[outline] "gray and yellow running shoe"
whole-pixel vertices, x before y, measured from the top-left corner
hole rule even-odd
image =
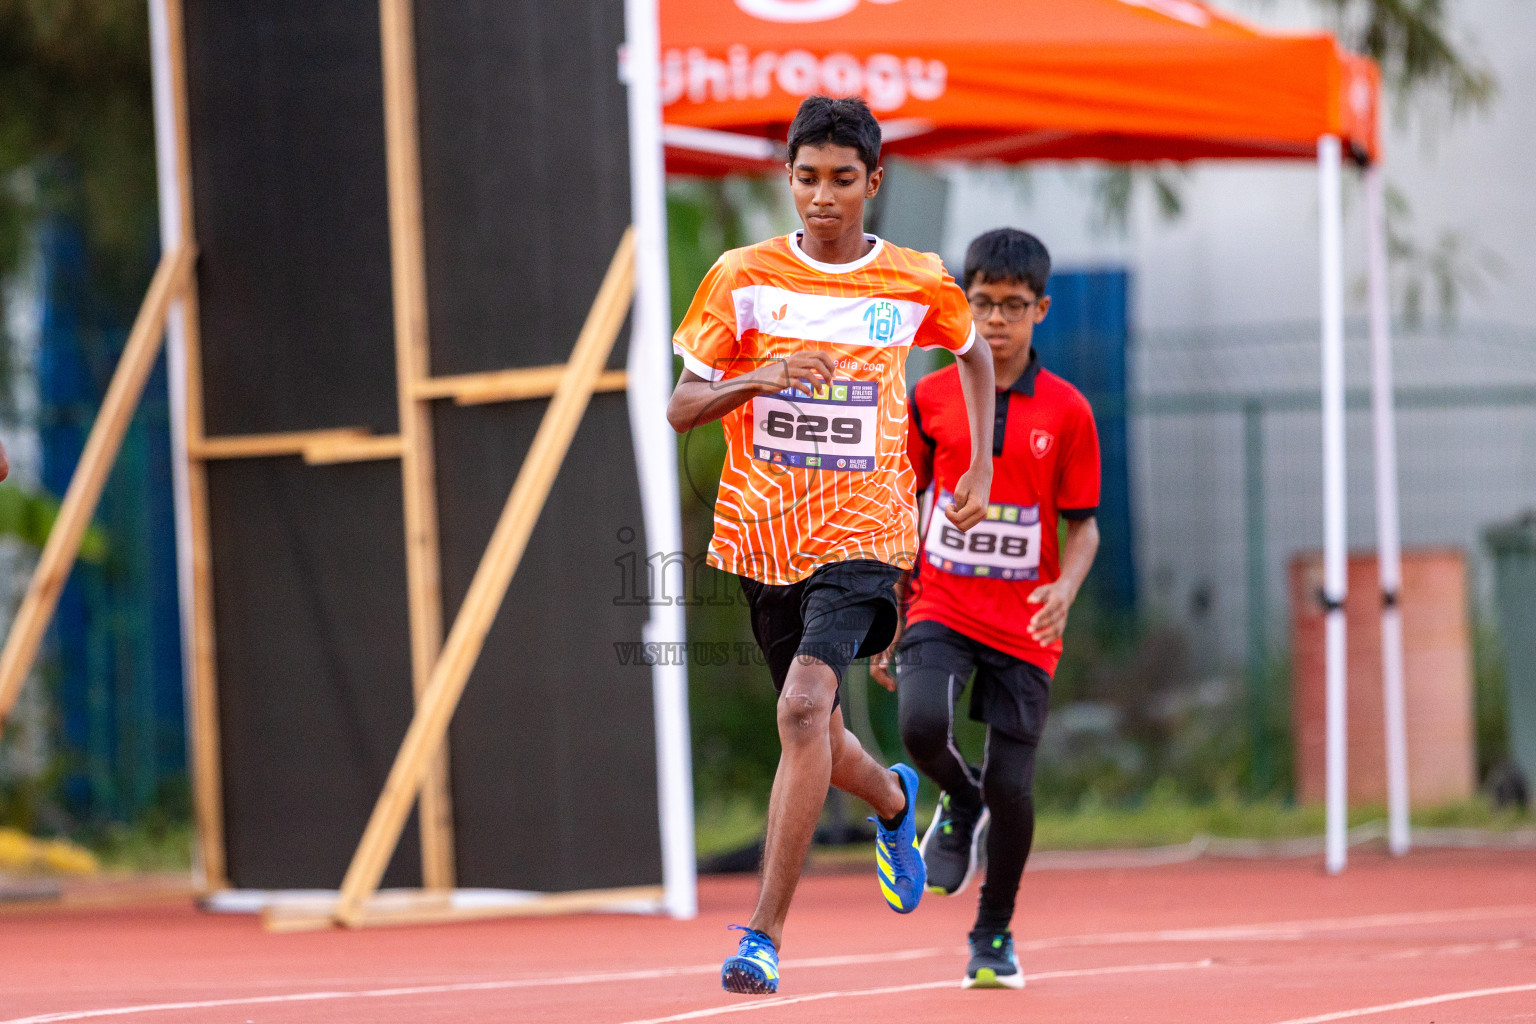
[[[927,890],[942,895],[953,895],[964,889],[977,872],[981,837],[989,819],[989,813],[985,806],[970,808],[957,805],[948,793],[941,793],[940,800],[920,847],[927,872]]]
[[[1026,980],[1020,969],[1010,931],[981,933],[972,932],[969,937],[971,956],[961,988],[994,988],[1023,989]]]

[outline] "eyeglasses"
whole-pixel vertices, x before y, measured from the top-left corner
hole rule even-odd
[[[983,296],[968,299],[973,319],[983,321],[990,318],[995,308],[1000,310],[1005,321],[1016,322],[1023,320],[1031,307],[1038,303],[1038,299],[1025,300],[1016,296],[1008,298],[999,303]]]

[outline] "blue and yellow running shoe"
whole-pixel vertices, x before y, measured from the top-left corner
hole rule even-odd
[[[724,961],[721,972],[722,987],[727,991],[740,994],[772,994],[777,991],[779,974],[777,949],[771,939],[761,931],[737,925],[730,925],[732,929],[740,930],[745,933],[740,941],[738,952]]]
[[[901,781],[906,798],[906,809],[898,826],[890,830],[876,818],[870,818],[876,825],[877,879],[887,904],[898,913],[909,913],[919,905],[926,883],[926,870],[917,841],[915,820],[918,777],[914,769],[904,764],[896,764],[891,769]]]

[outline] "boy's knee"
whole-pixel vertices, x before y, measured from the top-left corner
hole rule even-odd
[[[948,743],[949,723],[946,715],[903,706],[899,715],[899,729],[904,745],[918,758],[942,751]]]
[[[830,703],[812,694],[797,690],[787,691],[778,699],[777,710],[778,728],[782,741],[787,745],[805,742],[816,736],[826,737],[830,712]]]

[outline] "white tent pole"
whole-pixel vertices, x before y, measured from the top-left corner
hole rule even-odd
[[[626,0],[626,41],[632,206],[636,237],[636,291],[631,341],[627,362],[630,421],[641,490],[645,541],[650,552],[670,553],[682,551],[681,517],[675,437],[665,416],[672,369],[660,84],[659,8],[657,0]],[[692,918],[697,912],[696,869],[686,666],[681,658],[659,657],[653,669],[653,694],[658,765],[658,796],[666,911],[677,918]],[[662,650],[681,650],[686,637],[682,594],[670,602],[662,580],[653,589],[644,641],[665,645]]]
[[[1343,605],[1347,591],[1344,357],[1341,172],[1340,138],[1325,134],[1318,142],[1321,281],[1321,318],[1324,533],[1324,582],[1322,598],[1325,606],[1326,671],[1326,864],[1329,873],[1342,872],[1347,860],[1346,625]]]
[[[1383,181],[1379,166],[1371,165],[1364,173],[1369,255],[1368,276],[1370,330],[1372,353],[1372,398],[1378,562],[1383,604],[1381,629],[1386,766],[1389,819],[1389,846],[1394,856],[1406,853],[1410,847],[1409,794],[1406,742],[1403,639],[1399,594],[1401,586],[1400,522],[1390,326],[1390,316]]]
[[[166,323],[166,352],[174,513],[184,692],[190,695],[194,670],[193,628],[193,558],[190,483],[188,477],[186,363],[186,304],[178,297],[169,307]],[[184,220],[181,204],[173,72],[166,0],[151,0],[148,6],[161,252],[173,252],[182,242]],[[186,726],[191,730],[193,719],[189,713]],[[202,865],[195,866],[201,876]],[[188,750],[193,747],[189,735]]]

